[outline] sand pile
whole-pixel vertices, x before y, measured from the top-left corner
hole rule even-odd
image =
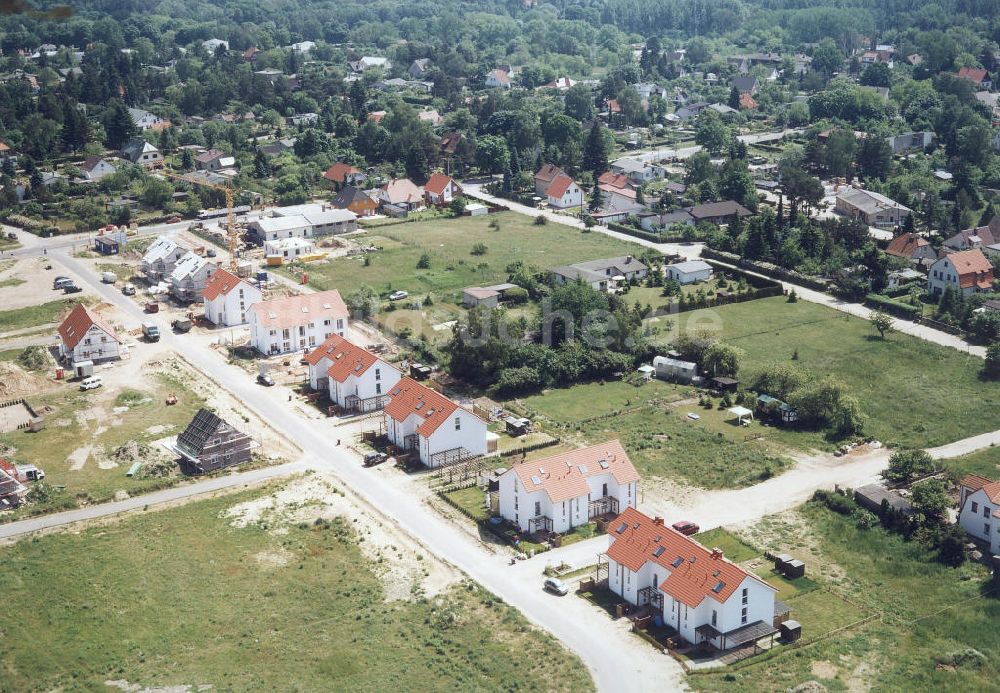
[[[17,364],[10,362],[0,362],[0,400],[9,400],[34,395],[53,388],[53,383],[46,378],[30,374],[21,369]]]

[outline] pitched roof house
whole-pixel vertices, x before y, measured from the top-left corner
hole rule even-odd
[[[422,188],[407,178],[390,180],[379,189],[378,195],[382,204],[398,208],[405,211],[415,211],[424,208],[424,194]]]
[[[536,195],[546,198],[550,206],[561,209],[565,208],[582,206],[583,200],[582,189],[560,168],[552,164],[545,164],[534,176]]]
[[[608,291],[616,288],[622,277],[627,281],[644,278],[648,272],[648,267],[633,256],[619,256],[552,268],[550,272],[555,282],[560,284],[580,280],[592,286],[596,291]]]
[[[385,424],[388,437],[392,444],[405,451],[414,453],[424,466],[434,468],[473,458],[487,453],[487,423],[474,414],[440,393],[408,377],[403,377],[389,392],[390,401],[385,407]]]
[[[378,206],[376,202],[367,192],[351,185],[345,185],[338,193],[331,203],[336,208],[348,210],[360,217],[369,216],[375,214]]]
[[[985,89],[989,89],[992,85],[992,81],[989,73],[986,69],[969,67],[961,67],[957,76],[968,80]]]
[[[60,338],[59,351],[60,357],[72,363],[84,361],[96,362],[119,359],[123,352],[122,341],[113,328],[85,305],[77,304],[59,326],[58,331]]]
[[[202,301],[204,290],[210,278],[219,267],[207,259],[192,252],[188,252],[176,262],[168,278],[170,285],[169,290],[171,295],[182,302]]]
[[[261,289],[238,277],[224,268],[218,268],[210,278],[205,286],[203,293],[204,313],[207,320],[217,326],[232,326],[241,325],[247,322],[246,314],[248,309],[263,298]]]
[[[338,291],[329,290],[323,292],[285,297],[256,303],[250,307],[247,315],[251,333],[251,345],[261,353],[267,356],[311,349],[334,334],[344,336],[348,328],[349,312]]]
[[[933,260],[937,260],[937,253],[927,240],[914,233],[905,233],[898,236],[891,241],[886,249],[886,253],[891,256],[898,257],[916,262],[926,259]]]
[[[846,216],[859,220],[870,226],[882,228],[898,226],[909,216],[912,210],[878,192],[854,188],[850,188],[836,195],[835,209]]]
[[[237,429],[209,410],[201,408],[183,432],[178,436],[174,449],[181,457],[181,466],[190,473],[200,474],[235,465],[249,460],[251,456],[252,441],[249,435]]]
[[[984,247],[993,245],[1000,242],[1000,233],[996,233],[990,225],[962,230],[943,242],[944,248],[959,250],[980,249]]]
[[[685,640],[693,644],[708,643],[722,651],[752,642],[774,633],[776,589],[756,576],[725,558],[721,549],[707,549],[695,540],[665,526],[662,519],[648,517],[631,506],[608,525],[611,544],[607,552],[609,572],[608,588],[637,607],[647,605]]]
[[[326,390],[331,401],[345,411],[364,413],[383,408],[388,400],[388,392],[402,379],[402,374],[393,366],[378,356],[338,335],[333,335],[305,356],[310,386],[315,390]]]
[[[350,165],[343,162],[337,162],[325,171],[323,175],[324,179],[338,186],[365,182],[365,173]]]
[[[116,170],[114,166],[103,158],[95,155],[92,155],[87,157],[80,167],[82,173],[84,178],[89,181],[98,181],[109,175],[113,174]]]
[[[168,276],[173,270],[178,260],[185,255],[188,251],[171,239],[160,235],[148,248],[142,259],[142,271],[149,282],[154,283],[159,281]]]
[[[499,514],[526,533],[544,532],[565,533],[598,517],[618,515],[620,511],[636,505],[640,477],[618,439],[529,462],[520,462],[509,469],[499,478]]]
[[[485,79],[485,87],[510,89],[512,85],[512,75],[510,71],[499,69],[495,69],[488,72]]]
[[[943,254],[931,267],[928,276],[928,291],[932,294],[941,294],[948,285],[964,293],[986,292],[992,290],[994,279],[993,266],[981,250],[974,249]]]
[[[122,156],[132,163],[138,164],[148,169],[162,168],[163,164],[163,157],[158,148],[141,138],[132,138],[122,147]]]
[[[729,200],[723,201],[696,205],[687,210],[696,221],[709,221],[720,224],[727,223],[737,216],[742,217],[752,216],[752,212],[735,201]]]
[[[961,481],[958,520],[959,525],[971,536],[988,544],[992,555],[1000,554],[1000,482],[970,473]]]
[[[462,190],[458,183],[450,176],[439,172],[435,172],[430,177],[424,187],[424,193],[429,204],[438,205],[447,205],[457,196],[462,195]]]

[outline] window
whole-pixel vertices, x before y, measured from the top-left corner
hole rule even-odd
[[[990,517],[991,508],[989,506],[985,505],[983,507],[983,517],[987,517],[986,518]]]
[[[748,603],[748,588],[743,588],[742,593],[742,604],[745,605]]]
[[[337,329],[343,330],[344,326],[344,320],[342,319],[338,319],[337,322]]]
[[[455,417],[454,422],[456,431],[460,431],[461,429],[461,418],[459,417]]]
[[[381,394],[381,383],[376,383],[375,388],[376,394]]]
[[[381,380],[380,368],[376,368],[375,371],[375,378],[376,382]]]
[[[988,537],[991,531],[991,527],[990,523],[984,523],[984,534]]]
[[[330,326],[332,322],[330,319],[326,319],[323,323],[324,326]]]
[[[976,502],[972,502],[971,507],[971,512],[974,513],[978,513],[978,503]]]
[[[535,507],[535,513],[534,513],[536,517],[541,516],[541,506],[539,501],[536,501],[534,505]]]
[[[717,624],[717,611],[713,609],[712,612],[711,624],[714,628]]]
[[[741,624],[746,624],[748,619],[747,612],[747,608],[743,606],[741,614]]]
[[[607,497],[608,495],[608,486],[605,482],[602,486],[602,497]]]

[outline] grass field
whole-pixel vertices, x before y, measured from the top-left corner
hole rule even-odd
[[[767,691],[783,690],[816,679],[830,690],[925,691],[952,690],[995,690],[1000,666],[1000,603],[983,565],[969,564],[957,569],[944,567],[916,541],[909,542],[880,528],[859,530],[851,518],[839,515],[816,503],[808,503],[796,511],[812,549],[806,558],[807,574],[827,573],[820,588],[790,599],[793,618],[803,623],[803,640],[809,641],[819,634],[877,613],[881,618],[796,649],[790,649],[733,671],[689,676],[688,681],[695,689],[710,690]],[[767,548],[803,553],[780,535]],[[982,654],[962,658],[969,647]]]
[[[737,537],[723,528],[719,527],[698,534],[692,537],[707,548],[718,548],[722,550],[725,557],[736,563],[741,563],[759,556],[760,552],[749,546]]]
[[[0,550],[0,575],[7,599],[18,604],[18,617],[5,620],[0,658],[4,690],[108,690],[104,681],[123,680],[140,687],[208,686],[215,690],[416,690],[443,691],[464,690],[585,691],[594,688],[582,663],[532,627],[513,609],[471,583],[456,585],[437,595],[383,603],[384,589],[375,564],[361,555],[352,525],[339,519],[325,524],[291,525],[283,536],[259,526],[233,527],[221,513],[238,503],[269,495],[271,487],[138,516],[76,534],[58,534],[27,540]]]
[[[790,361],[794,353],[798,353],[797,365],[817,377],[829,375],[844,383],[859,400],[869,419],[865,432],[885,442],[922,447],[939,445],[997,428],[997,419],[981,415],[1000,406],[1000,388],[979,379],[982,359],[902,334],[891,334],[885,341],[875,340],[869,323],[825,307],[801,301],[789,304],[781,297],[754,301],[654,320],[650,323],[663,327],[668,320],[674,324],[672,331],[661,334],[663,341],[670,341],[682,330],[697,330],[699,326],[714,325],[720,329],[722,338],[746,351],[746,360],[741,374],[744,380],[761,364]]]
[[[1000,479],[1000,448],[993,446],[965,456],[940,461],[941,465],[960,479],[967,474],[975,474],[993,479]]]
[[[9,332],[57,322],[67,314],[82,299],[73,299],[67,298],[27,307],[10,310],[0,310],[0,333]]]
[[[382,293],[398,289],[408,290],[414,297],[433,292],[436,299],[460,304],[462,288],[474,285],[485,285],[506,281],[506,266],[516,260],[545,269],[561,264],[638,253],[642,247],[594,233],[586,233],[558,224],[534,226],[530,217],[514,213],[502,213],[496,215],[442,219],[377,228],[356,238],[363,243],[381,246],[383,250],[370,254],[371,265],[365,267],[361,258],[336,258],[329,262],[310,265],[309,283],[320,290],[336,288],[345,294],[362,285],[369,285]],[[430,268],[416,269],[417,262],[425,251],[430,257]],[[472,255],[471,251],[477,243],[485,244],[488,251],[483,255]],[[489,229],[491,221],[499,222],[499,230]]]
[[[732,424],[732,414],[716,409],[704,409],[698,406],[693,388],[653,380],[639,387],[623,381],[584,384],[570,388],[550,390],[518,401],[518,408],[531,418],[542,416],[582,442],[596,444],[619,437],[641,475],[676,478],[705,488],[731,488],[747,486],[779,473],[790,465],[790,455],[797,452],[794,436],[775,428],[753,427],[753,434],[761,434],[761,439],[747,441],[748,430]],[[701,417],[696,421],[688,418],[689,411]]]
[[[0,444],[14,447],[13,459],[18,462],[35,464],[46,472],[45,483],[50,487],[60,487],[47,502],[31,504],[3,514],[0,520],[8,521],[27,515],[74,507],[80,504],[108,501],[119,489],[133,495],[175,483],[184,478],[175,469],[169,477],[126,477],[127,465],[101,469],[97,458],[130,441],[147,444],[169,435],[176,435],[186,426],[204,401],[177,378],[165,373],[158,373],[143,381],[143,390],[126,390],[111,404],[116,407],[127,406],[129,410],[114,414],[103,408],[94,409],[91,402],[97,391],[79,392],[72,383],[65,388],[30,399],[36,410],[50,405],[52,412],[46,415],[45,428],[39,432],[18,431],[0,435]],[[178,404],[168,407],[164,401],[167,391],[177,394]],[[71,468],[83,458],[84,462],[80,469]]]

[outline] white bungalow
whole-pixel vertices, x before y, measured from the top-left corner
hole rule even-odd
[[[627,507],[636,507],[639,475],[618,440],[608,442],[531,462],[522,462],[509,469],[499,478],[499,514],[526,533],[543,532],[565,533],[598,517],[616,515]]]
[[[406,451],[414,452],[423,465],[432,468],[480,456],[487,452],[487,423],[477,416],[435,390],[425,386],[408,377],[403,377],[389,392],[390,401],[385,407],[385,424],[388,437],[392,444]]]
[[[694,283],[710,281],[712,274],[712,266],[705,262],[700,260],[690,260],[667,265],[665,268],[666,279],[675,280],[683,285]]]

